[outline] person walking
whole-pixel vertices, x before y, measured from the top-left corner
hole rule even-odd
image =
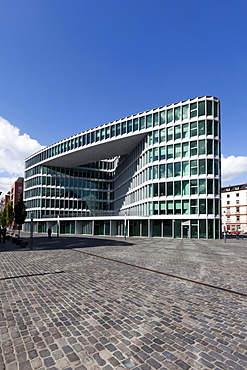
[[[48,237],[50,238],[51,237],[51,233],[52,231],[50,227],[48,229]]]

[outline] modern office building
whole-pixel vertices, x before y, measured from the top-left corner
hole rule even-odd
[[[31,221],[36,232],[46,232],[49,226],[55,232],[65,233],[95,235],[119,235],[155,237],[200,238],[220,238],[221,222],[221,212],[220,195],[221,183],[220,168],[220,103],[217,98],[210,96],[203,96],[139,113],[93,128],[65,139],[41,150],[25,160],[25,200],[28,214],[25,229],[29,230]]]
[[[247,233],[247,183],[244,184],[236,185],[232,186],[224,187],[223,186],[221,195],[222,199],[222,232],[225,225],[227,232],[234,233],[242,231]]]

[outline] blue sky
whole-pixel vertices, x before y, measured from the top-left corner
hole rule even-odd
[[[223,185],[243,183],[247,181],[246,125],[247,121],[247,70],[246,66],[247,54],[246,40],[247,28],[247,0],[196,0],[124,0],[44,0],[6,1],[0,0],[0,117],[1,140],[0,145],[0,187],[4,192],[16,177],[23,173],[23,167],[20,161],[44,145],[48,145],[89,128],[141,111],[202,95],[214,95],[221,100],[223,172]],[[15,142],[20,144],[15,151]]]

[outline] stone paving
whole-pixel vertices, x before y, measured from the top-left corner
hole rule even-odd
[[[0,369],[15,370],[43,369],[108,370],[139,370],[158,369],[163,370],[212,369],[247,370],[247,342],[246,338],[247,310],[247,239],[220,241],[167,239],[91,237],[65,236],[48,238],[39,234],[34,236],[34,249],[22,248],[9,242],[0,244],[0,345]],[[206,283],[215,287],[207,286],[179,279],[179,277]],[[174,276],[168,276],[138,268],[143,267]],[[217,288],[230,289],[231,293]],[[115,262],[108,259],[116,260],[124,263]]]

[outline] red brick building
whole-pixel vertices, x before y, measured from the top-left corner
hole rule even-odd
[[[19,177],[12,185],[10,191],[10,201],[12,202],[13,206],[13,207],[18,203],[21,198],[22,194],[23,196],[24,183],[24,179],[23,177]]]

